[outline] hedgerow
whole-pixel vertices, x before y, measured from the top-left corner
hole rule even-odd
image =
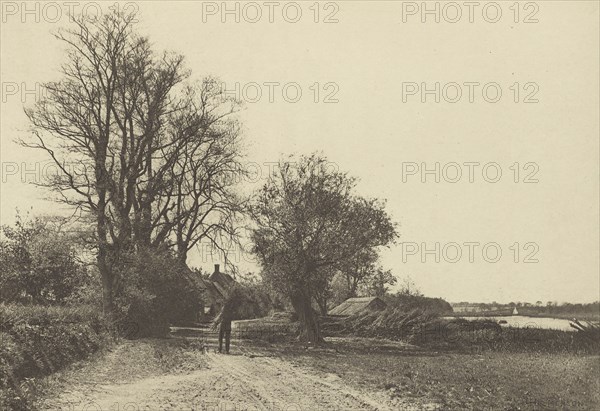
[[[78,360],[85,358],[110,342],[110,331],[100,313],[92,307],[79,307],[75,308],[65,307],[27,306],[14,304],[0,304],[0,409],[31,409],[33,380],[56,371]]]

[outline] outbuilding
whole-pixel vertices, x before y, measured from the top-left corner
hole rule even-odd
[[[365,311],[379,311],[385,309],[387,305],[380,297],[354,297],[346,300],[329,312],[329,315],[334,316],[348,316],[364,312]]]

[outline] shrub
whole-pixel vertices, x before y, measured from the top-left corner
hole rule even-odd
[[[201,290],[196,289],[186,276],[187,267],[183,267],[168,250],[156,249],[141,249],[127,256],[119,273],[122,283],[116,299],[117,316],[127,323],[135,325],[137,337],[163,337],[169,334],[169,324],[185,319],[185,315],[197,315],[202,308],[202,294]]]

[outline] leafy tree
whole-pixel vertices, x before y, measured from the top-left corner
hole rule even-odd
[[[337,268],[363,250],[389,245],[396,237],[395,226],[385,211],[383,202],[359,197],[353,194],[356,181],[345,173],[333,170],[324,155],[301,156],[296,163],[292,157],[288,162],[281,161],[267,184],[255,195],[250,210],[256,226],[251,233],[254,245],[253,251],[261,264],[263,278],[288,297],[300,320],[300,340],[317,344],[322,341],[319,325],[312,307],[315,291],[327,285],[331,279],[331,268]]]
[[[332,308],[338,305],[344,301],[348,298],[348,292],[347,277],[342,273],[338,271],[334,276],[329,286],[329,291],[330,295],[328,300],[329,308]]]
[[[353,256],[341,264],[340,270],[346,278],[347,286],[347,293],[346,298],[356,297],[360,286],[366,284],[376,273],[377,269],[376,265],[379,257],[376,249],[368,248],[359,251]]]
[[[286,306],[281,296],[259,277],[252,273],[237,276],[238,287],[249,299],[255,303],[256,310],[253,318],[264,317],[274,310],[285,311]]]
[[[27,219],[18,214],[14,226],[3,225],[0,230],[2,237],[0,241],[0,293],[3,301],[30,301],[43,304],[54,303],[61,303],[75,293],[77,289],[87,281],[88,273],[84,265],[77,259],[78,249],[69,234],[65,229],[61,220],[48,217]]]
[[[385,270],[379,266],[375,271],[373,275],[369,278],[369,282],[367,283],[366,290],[369,295],[373,295],[378,297],[382,297],[388,293],[389,288],[397,283],[397,278],[392,274],[391,270]]]

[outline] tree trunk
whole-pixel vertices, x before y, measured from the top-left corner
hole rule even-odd
[[[103,309],[103,313],[111,325],[114,318],[114,308],[113,304],[114,292],[114,279],[111,267],[108,261],[109,259],[110,246],[107,241],[106,219],[104,215],[104,207],[100,207],[97,224],[97,231],[99,239],[98,244],[97,264],[102,279],[103,293],[102,297]]]
[[[319,324],[311,305],[311,297],[304,291],[299,291],[291,296],[291,302],[299,319],[300,327],[300,333],[299,337],[300,341],[310,343],[314,345],[319,345],[324,342],[320,332]]]
[[[316,301],[319,307],[321,315],[326,316],[327,314],[327,298],[323,297],[319,298],[318,296],[316,299]]]
[[[347,298],[352,298],[357,297],[358,283],[358,279],[354,278],[353,278],[351,283]]]
[[[358,282],[355,277],[351,276],[350,274],[346,274],[347,289],[346,298],[346,299],[356,297],[357,292]]]
[[[103,314],[107,317],[108,321],[112,323],[114,316],[113,297],[114,299],[113,281],[112,274],[106,263],[106,258],[101,256],[102,252],[99,252],[98,257],[98,267],[102,278],[103,294],[102,298],[103,308]]]
[[[114,307],[113,303],[114,293],[114,276],[111,265],[109,263],[111,247],[108,241],[108,223],[106,215],[107,179],[107,174],[104,167],[104,162],[106,157],[105,150],[101,150],[97,159],[96,168],[96,175],[98,198],[98,202],[96,218],[97,245],[98,247],[97,262],[98,268],[102,281],[103,292],[102,296],[103,312],[107,319],[108,323],[112,326],[114,321]]]
[[[185,266],[187,261],[188,248],[188,244],[183,240],[183,236],[181,235],[179,231],[178,230],[177,236],[177,240],[176,255],[179,262],[182,266]]]

